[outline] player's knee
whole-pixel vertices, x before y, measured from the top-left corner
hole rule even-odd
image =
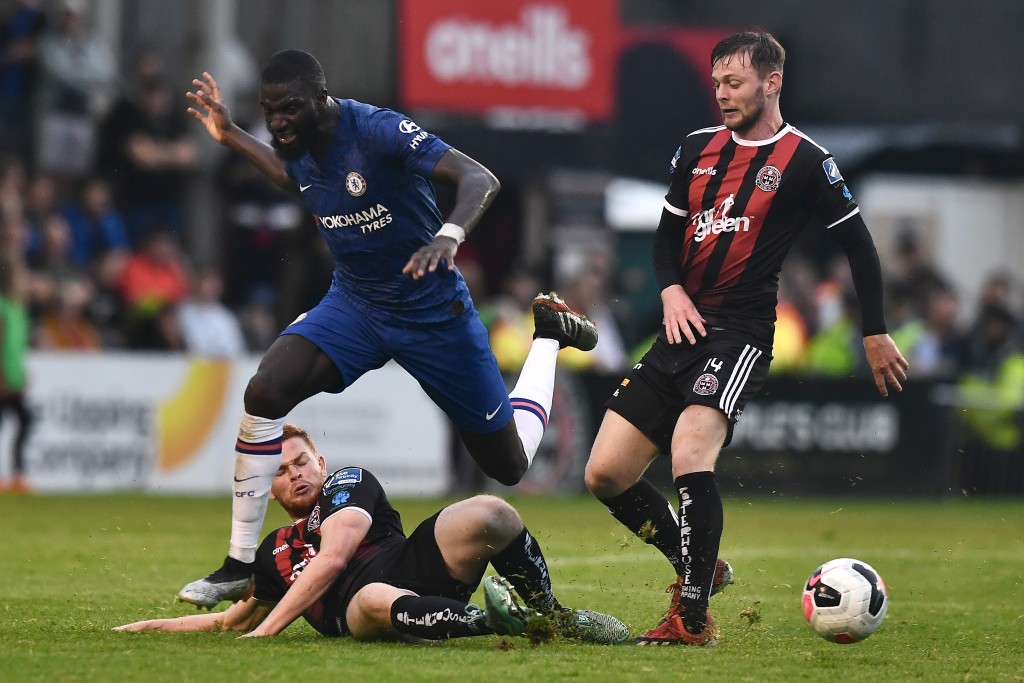
[[[258,374],[247,383],[243,398],[245,410],[249,414],[272,419],[282,417],[287,414],[289,408],[284,405],[285,401],[279,392]]]
[[[357,611],[356,616],[365,626],[368,634],[385,627],[391,627],[391,608],[398,592],[391,586],[384,584],[369,584],[358,591],[353,600]]]
[[[609,498],[622,492],[625,488],[610,471],[600,466],[595,464],[592,461],[587,464],[584,475],[584,482],[587,489],[596,497],[600,499]]]
[[[518,512],[507,502],[495,496],[487,495],[478,495],[468,500],[472,505],[472,509],[483,535],[497,543],[510,540],[519,534],[523,527],[523,522]]]

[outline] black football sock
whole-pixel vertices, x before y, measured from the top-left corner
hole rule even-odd
[[[654,545],[671,563],[677,575],[683,575],[684,566],[681,559],[680,546],[679,525],[672,508],[662,493],[648,480],[641,478],[636,484],[622,493],[609,498],[599,499],[609,510],[612,516],[645,542]]]
[[[225,559],[222,567],[217,570],[207,578],[217,581],[223,581],[238,580],[253,574],[255,563],[253,562],[246,563],[228,555]]]
[[[511,583],[516,592],[529,607],[543,613],[549,613],[562,609],[554,595],[547,565],[537,540],[525,529],[507,546],[491,558],[490,562],[497,572]]]
[[[450,598],[430,596],[403,595],[393,602],[390,613],[391,622],[396,632],[426,640],[439,640],[489,634],[494,632],[484,623],[484,612],[474,605],[469,605]]]
[[[723,508],[714,473],[705,471],[687,474],[676,478],[674,482],[680,498],[679,518],[680,532],[680,545],[683,562],[681,603],[684,607],[683,619],[687,632],[700,633],[706,625],[706,614],[723,527]]]

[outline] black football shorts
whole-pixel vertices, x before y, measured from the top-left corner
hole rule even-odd
[[[728,445],[732,437],[734,426],[746,403],[760,388],[767,377],[771,358],[771,341],[757,340],[747,333],[710,328],[706,337],[698,337],[695,346],[686,342],[670,345],[661,334],[651,348],[634,367],[606,403],[606,407],[622,416],[656,444],[662,453],[670,454],[672,434],[681,413],[687,405],[704,405],[721,411],[728,418],[729,426],[724,445]]]
[[[484,568],[481,569],[481,575],[473,585],[464,584],[450,575],[435,536],[435,525],[439,512],[420,523],[408,538],[402,551],[394,565],[386,582],[394,586],[412,591],[420,595],[448,597],[466,603],[483,577]]]

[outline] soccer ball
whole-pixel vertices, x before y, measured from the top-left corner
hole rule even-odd
[[[887,591],[881,576],[867,563],[851,558],[840,558],[829,561],[817,568],[809,577],[803,591],[802,604],[804,617],[814,631],[829,641],[846,644],[863,640],[876,631],[886,615],[888,603]]]

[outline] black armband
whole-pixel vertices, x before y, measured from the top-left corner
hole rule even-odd
[[[884,315],[881,266],[873,240],[859,213],[830,229],[846,253],[862,314],[862,335],[867,336],[886,333],[887,329]]]
[[[656,278],[660,291],[671,285],[682,284],[682,274],[680,266],[680,258],[684,241],[686,225],[686,218],[664,209],[654,238],[653,253],[653,259]]]

